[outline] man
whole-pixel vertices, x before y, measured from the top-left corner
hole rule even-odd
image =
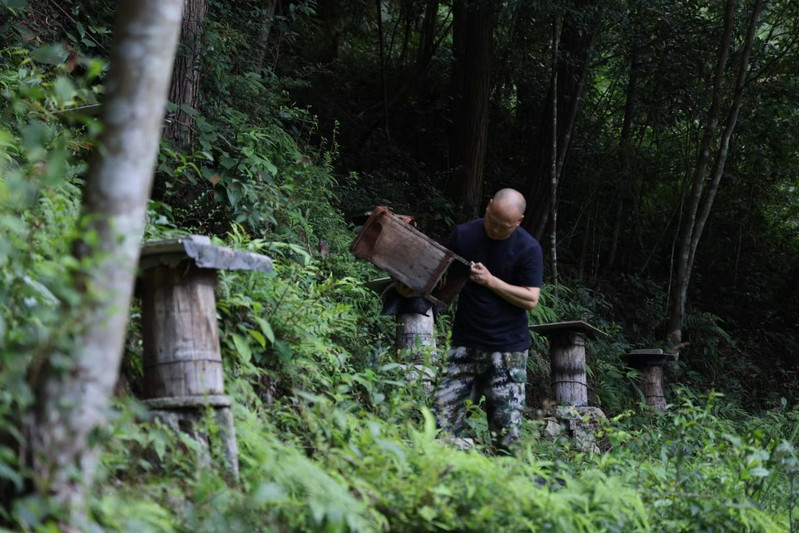
[[[486,208],[485,217],[457,226],[450,239],[448,248],[471,262],[470,278],[460,293],[453,328],[451,345],[443,375],[436,394],[435,408],[437,421],[441,428],[457,436],[465,427],[466,399],[476,404],[484,395],[489,428],[492,433],[495,447],[506,452],[519,435],[525,401],[526,366],[530,337],[526,312],[536,307],[542,283],[543,265],[541,246],[528,232],[519,227],[526,207],[524,196],[514,189],[503,189],[497,192]]]

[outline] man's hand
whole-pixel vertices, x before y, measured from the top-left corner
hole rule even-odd
[[[489,287],[491,280],[493,276],[489,270],[481,263],[471,262],[470,279],[477,284]]]
[[[540,293],[540,288],[536,287],[528,287],[512,285],[492,275],[490,271],[481,263],[470,262],[470,280],[491,290],[501,298],[518,307],[531,310],[537,306]]]

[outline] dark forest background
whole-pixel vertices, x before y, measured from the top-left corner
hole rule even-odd
[[[632,345],[680,349],[687,369],[711,372],[713,387],[733,387],[754,404],[790,394],[794,388],[797,315],[796,128],[795,27],[797,11],[790,3],[694,2],[347,2],[285,3],[263,2],[208,3],[201,9],[208,31],[195,47],[194,75],[181,77],[188,105],[202,113],[214,113],[216,99],[225,96],[252,120],[257,114],[274,114],[259,101],[245,103],[248,87],[230,83],[246,72],[252,82],[268,83],[277,104],[305,110],[313,125],[285,122],[285,127],[305,133],[311,146],[335,143],[336,206],[347,216],[381,204],[416,217],[422,230],[443,241],[453,225],[480,213],[493,192],[508,185],[522,191],[530,202],[524,226],[541,241],[548,255],[547,281],[578,285],[612,305]],[[162,191],[160,197],[170,203],[183,195]],[[669,337],[680,324],[685,331],[677,338]],[[754,17],[754,36],[746,37]],[[193,210],[190,218],[209,218]]]

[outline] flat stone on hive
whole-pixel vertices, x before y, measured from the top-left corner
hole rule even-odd
[[[529,328],[531,331],[544,336],[552,336],[564,333],[581,333],[590,339],[595,339],[601,336],[607,336],[604,332],[581,320],[567,321],[544,324],[533,325]]]
[[[229,248],[211,244],[209,236],[192,235],[170,239],[147,242],[142,245],[141,252],[140,267],[144,270],[158,266],[176,267],[182,262],[189,259],[199,268],[218,270],[238,270],[271,271],[273,267],[271,258],[263,255],[250,252],[233,250]]]

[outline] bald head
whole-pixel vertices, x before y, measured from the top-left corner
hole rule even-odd
[[[513,189],[506,188],[497,192],[486,208],[486,213],[484,219],[484,226],[487,234],[491,239],[498,240],[502,240],[508,238],[515,230],[519,225],[524,217],[524,213],[526,206],[526,202],[522,194]]]
[[[493,198],[493,202],[499,207],[504,210],[509,209],[515,209],[519,216],[523,216],[526,208],[526,201],[523,195],[515,189],[509,188],[505,188],[498,191]]]

